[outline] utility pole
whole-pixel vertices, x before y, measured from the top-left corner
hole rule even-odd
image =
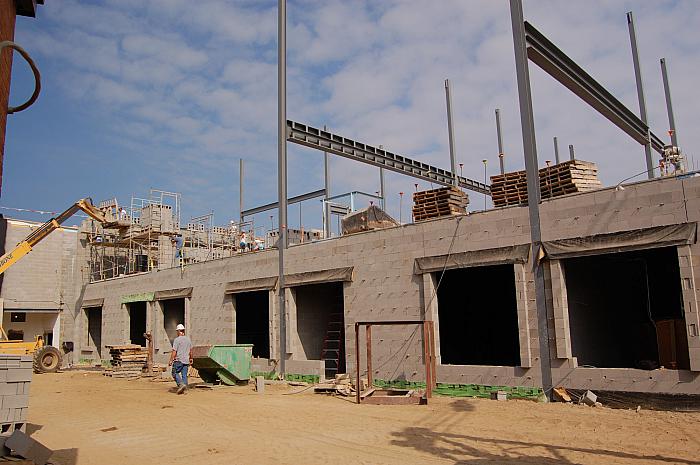
[[[649,179],[654,179],[654,164],[652,158],[650,136],[648,125],[647,112],[642,78],[637,45],[637,41],[633,15],[631,11],[627,13],[627,19],[631,45],[633,62],[640,110],[640,117],[642,121],[647,127],[647,142],[644,146],[647,169],[647,174]]]
[[[279,315],[280,324],[279,329],[279,373],[284,376],[286,369],[286,312],[284,272],[284,253],[287,246],[287,161],[286,122],[286,0],[278,0],[278,194],[279,216],[279,231],[278,246],[279,260],[278,283]]]
[[[539,178],[535,132],[527,53],[526,48],[522,0],[509,0],[512,25],[521,124],[527,179],[528,203],[532,249],[532,269],[534,277],[538,332],[540,355],[539,359],[543,391],[551,398],[551,392],[553,387],[549,343],[549,330],[546,306],[545,293],[544,271],[542,265],[537,259],[541,245],[541,228],[539,207],[540,197]]]
[[[451,171],[453,178],[453,184],[457,186],[456,171],[456,159],[454,138],[452,116],[452,104],[450,84],[449,79],[445,79],[445,87],[447,110],[448,130],[448,134],[450,155],[451,167]]]
[[[503,146],[501,125],[500,114],[500,109],[495,109],[496,126],[497,130],[498,152],[499,159],[500,165],[500,174],[505,174],[504,157],[504,151]]]

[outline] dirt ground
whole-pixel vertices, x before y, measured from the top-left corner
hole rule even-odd
[[[137,380],[110,379],[94,372],[69,372],[34,376],[31,387],[28,433],[55,451],[52,461],[59,465],[164,464],[483,464],[700,464],[700,413],[685,413],[621,410],[560,404],[540,404],[528,401],[498,401],[434,397],[427,406],[396,406],[356,405],[346,398],[314,394],[309,390],[293,395],[302,388],[283,385],[266,386],[265,394],[259,395],[250,387],[222,387],[192,390],[182,396],[169,392],[172,383]]]

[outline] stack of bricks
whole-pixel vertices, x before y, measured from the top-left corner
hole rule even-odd
[[[597,175],[598,170],[595,163],[579,160],[572,160],[539,169],[539,179],[541,198],[544,199],[573,193],[590,191],[602,187]],[[499,207],[513,205],[526,204],[528,199],[526,171],[517,171],[494,176],[491,176],[491,195],[495,207]]]
[[[418,221],[453,215],[465,214],[469,201],[468,195],[456,187],[452,186],[417,192],[413,193],[413,206],[412,211],[414,221]]]
[[[0,355],[0,434],[10,434],[16,430],[25,430],[27,412],[29,403],[29,390],[33,369],[33,357],[28,355]]]

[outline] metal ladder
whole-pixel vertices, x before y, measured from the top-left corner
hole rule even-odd
[[[321,352],[320,359],[325,362],[326,378],[334,378],[339,372],[342,359],[344,362],[344,338],[343,313],[330,313],[329,318]]]

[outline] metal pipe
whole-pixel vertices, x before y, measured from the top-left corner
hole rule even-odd
[[[573,161],[575,160],[575,153],[573,144],[570,144],[569,147],[570,160]]]
[[[652,158],[650,136],[648,126],[647,111],[640,65],[635,28],[634,23],[633,14],[631,11],[627,13],[627,19],[631,45],[633,62],[640,110],[640,118],[647,127],[647,142],[644,146],[648,178],[653,180],[654,176],[654,164]]]
[[[555,163],[558,164],[560,163],[559,152],[558,142],[558,138],[556,136],[553,138],[555,157]]]
[[[500,109],[495,109],[496,126],[497,130],[498,152],[499,159],[500,165],[500,174],[505,174],[504,157],[504,153],[502,137],[502,133],[500,115]]]
[[[454,180],[454,184],[457,185],[456,176],[456,159],[454,138],[452,116],[452,108],[451,95],[450,84],[449,79],[445,79],[445,87],[446,99],[447,111],[448,133],[451,167],[451,171]]]
[[[678,147],[677,133],[676,130],[674,114],[672,104],[671,96],[666,63],[666,59],[661,57],[660,63],[662,74],[668,118],[669,122],[669,133],[670,131],[672,145]]]
[[[384,169],[380,167],[379,171],[380,179],[380,191],[379,195],[381,198],[381,205],[382,211],[386,209],[385,201],[386,203],[385,192],[385,184]]]
[[[244,219],[243,215],[244,197],[243,178],[244,180],[244,162],[242,157],[239,162],[239,219],[241,224]]]
[[[522,133],[527,179],[528,203],[531,239],[533,251],[533,261],[532,265],[535,284],[535,300],[537,311],[539,346],[540,350],[540,367],[543,391],[551,397],[552,386],[552,376],[549,343],[549,331],[545,297],[544,269],[537,259],[541,245],[541,229],[539,207],[540,196],[538,167],[534,120],[526,46],[522,4],[522,0],[510,0],[510,8],[513,36]]]
[[[324,238],[328,238],[331,236],[330,231],[331,228],[330,223],[330,206],[327,202],[330,196],[330,182],[329,159],[329,153],[324,151],[324,175],[325,181],[324,185],[325,189],[325,197],[326,203],[324,203],[323,215],[324,233]],[[326,125],[324,125],[324,131],[328,131]]]
[[[286,106],[286,0],[278,0],[278,185],[279,225],[278,252],[279,256],[278,285],[279,313],[280,324],[279,331],[279,373],[284,376],[286,369],[286,312],[284,270],[284,253],[287,246],[287,177]]]

